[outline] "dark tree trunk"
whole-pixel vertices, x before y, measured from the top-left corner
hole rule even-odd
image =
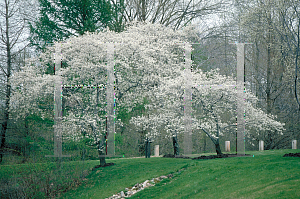
[[[6,135],[7,127],[9,116],[10,97],[11,93],[11,88],[10,84],[9,79],[11,75],[11,46],[9,32],[9,9],[8,11],[9,5],[7,1],[5,1],[5,9],[6,11],[4,15],[6,20],[6,30],[5,34],[6,38],[5,48],[6,46],[7,72],[6,76],[7,80],[6,89],[5,97],[6,95],[4,114],[4,118],[3,122],[1,126],[0,147],[0,164],[2,161],[3,155],[3,151],[5,147]]]
[[[106,164],[105,155],[104,151],[99,151],[100,165],[101,166],[105,166]]]
[[[176,155],[174,156],[179,155],[179,147],[177,137],[173,137],[173,141],[174,155]]]
[[[98,142],[98,151],[100,162],[100,166],[105,166],[106,164],[105,155],[106,155],[105,151],[105,147],[104,144],[106,140],[106,138],[107,137],[103,136],[102,140],[99,144]]]
[[[150,142],[148,138],[146,139],[145,148],[145,158],[150,158],[150,153],[151,155],[150,150]]]
[[[222,154],[220,147],[220,144],[218,143],[216,144],[215,145],[215,146],[217,154],[218,155]]]

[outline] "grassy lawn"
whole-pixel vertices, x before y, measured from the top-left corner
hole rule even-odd
[[[175,159],[155,158],[153,157],[149,159],[142,158],[130,159],[111,159],[106,162],[114,162],[116,165],[109,167],[99,168],[91,173],[87,178],[86,182],[75,190],[69,192],[63,195],[63,198],[105,198],[123,190],[124,192],[126,187],[132,187],[137,183],[144,182],[145,180],[154,178],[163,175],[171,173],[184,167],[188,165],[192,161],[183,159]]]
[[[59,188],[67,192],[63,193],[59,198],[105,198],[121,191],[125,191],[125,187],[131,187],[137,183],[141,183],[148,179],[174,173],[173,179],[165,179],[154,186],[137,193],[130,198],[134,198],[224,198],[300,198],[300,158],[294,157],[281,157],[286,153],[299,153],[300,150],[273,150],[260,152],[256,151],[246,152],[248,154],[255,155],[250,157],[235,157],[222,159],[202,160],[179,159],[165,158],[156,158],[152,157],[149,159],[142,158],[128,159],[111,159],[106,161],[116,163],[116,165],[109,167],[99,168],[94,171],[89,170],[100,162],[96,161],[88,161],[79,169],[80,162],[63,163],[64,171],[71,174],[77,170],[84,171],[89,171],[88,175],[81,179],[81,183],[68,188]],[[0,166],[0,174],[1,178],[14,174],[14,176],[32,172],[32,170],[26,169],[26,165],[16,165],[12,166]],[[50,163],[35,166],[36,173],[43,171],[50,174],[55,165]],[[182,168],[187,168],[181,172],[176,172]],[[45,179],[45,174],[41,173],[42,179]],[[41,198],[44,196],[41,195],[34,198]]]
[[[239,157],[223,159],[203,160],[195,160],[191,162],[185,171],[180,174],[177,178],[160,182],[156,186],[138,193],[131,198],[300,198],[300,158],[286,157],[282,157],[285,153],[296,152],[300,150],[273,150],[275,151],[253,152],[247,152],[255,157]]]
[[[285,153],[295,152],[300,152],[300,150],[272,150],[274,151],[252,152],[247,152],[247,154],[255,155],[250,157],[239,157],[223,159],[203,160],[170,159],[160,158],[122,160],[115,160],[116,166],[101,169],[91,174],[86,185],[65,194],[62,198],[103,198],[108,197],[120,191],[125,191],[125,187],[130,187],[145,180],[175,172],[184,166],[186,169],[172,179],[166,179],[152,187],[139,192],[130,198],[233,198],[300,198],[300,191],[298,187],[300,186],[300,158],[282,157]]]

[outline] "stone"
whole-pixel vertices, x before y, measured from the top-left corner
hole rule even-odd
[[[141,186],[145,187],[148,186],[146,185],[150,183],[148,183],[149,181],[149,180],[147,180],[141,184],[143,185]]]
[[[260,140],[259,143],[259,151],[263,151],[264,149],[264,141]]]
[[[155,157],[159,157],[159,145],[155,145],[155,151],[154,149],[155,153]]]
[[[168,178],[172,178],[173,176],[173,174],[168,174],[167,176]]]
[[[161,181],[159,178],[156,178],[152,181],[155,183],[157,183]]]
[[[166,179],[168,177],[166,176],[160,176],[160,179]]]
[[[122,190],[121,193],[121,197],[123,197],[124,199],[125,195],[123,191]]]
[[[292,140],[292,149],[297,149],[297,140]]]
[[[105,199],[110,199],[125,198],[130,197],[136,193],[142,190],[143,190],[148,187],[155,186],[155,183],[160,182],[162,180],[167,178],[171,175],[173,177],[172,173],[167,176],[162,176],[155,178],[154,178],[151,180],[147,180],[142,183],[137,183],[132,187],[125,188],[125,191],[127,192],[121,191],[121,192],[110,197]]]
[[[225,141],[225,150],[226,152],[230,152],[230,141]]]

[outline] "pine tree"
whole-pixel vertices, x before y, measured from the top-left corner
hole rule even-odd
[[[30,37],[31,45],[36,47],[37,50],[43,50],[48,43],[52,43],[56,41],[61,41],[70,37],[71,36],[75,36],[82,35],[86,32],[93,32],[100,31],[107,27],[111,29],[119,32],[123,30],[122,21],[120,17],[118,17],[124,1],[117,4],[112,5],[106,0],[39,0],[40,14],[36,21],[29,23],[31,36]]]

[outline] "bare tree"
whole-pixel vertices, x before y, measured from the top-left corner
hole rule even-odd
[[[297,75],[298,45],[298,39],[299,13],[299,1],[289,1],[277,0],[279,1],[263,0],[254,0],[245,2],[236,6],[240,14],[236,21],[239,23],[239,38],[245,41],[253,42],[252,52],[249,51],[246,57],[248,57],[246,68],[246,77],[252,86],[257,96],[260,100],[258,106],[264,109],[267,113],[279,115],[278,119],[283,122],[288,123],[287,130],[284,135],[279,135],[267,131],[259,138],[255,138],[258,143],[258,139],[265,141],[265,149],[271,149],[289,146],[293,135],[290,128],[294,129],[297,123],[297,119],[293,115],[292,109],[297,105]],[[292,64],[296,71],[293,75],[290,74]],[[291,96],[291,90],[294,90],[296,101]],[[293,117],[295,122],[289,122]]]
[[[157,1],[153,0],[129,0],[125,2],[125,4],[122,13],[125,22],[130,22],[135,20],[142,21],[148,21],[152,23],[158,23],[173,27],[175,30],[185,26],[195,19],[200,18],[202,19],[205,16],[222,11],[222,6],[228,1],[224,0],[218,0],[214,1],[206,0],[161,0]],[[111,0],[114,5],[116,5],[116,1]]]
[[[0,7],[0,54],[1,62],[0,69],[2,73],[1,84],[3,85],[3,89],[0,94],[4,97],[3,112],[3,117],[1,122],[0,143],[0,162],[2,162],[3,153],[5,148],[7,127],[9,119],[9,108],[10,104],[11,88],[9,80],[11,76],[14,69],[13,61],[16,56],[25,48],[26,44],[26,40],[23,36],[26,26],[26,19],[24,13],[22,13],[21,5],[24,3],[19,0],[5,0],[1,2]],[[19,45],[23,43],[24,45]]]

